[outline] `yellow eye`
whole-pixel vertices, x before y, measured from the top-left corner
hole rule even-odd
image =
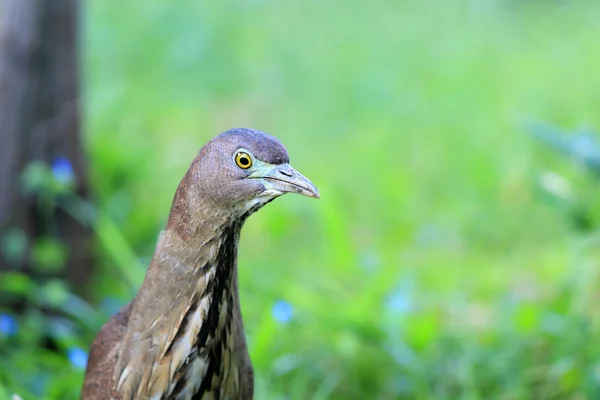
[[[252,159],[250,155],[247,153],[241,151],[237,153],[235,157],[235,161],[238,167],[242,169],[247,169],[251,167],[252,165]]]

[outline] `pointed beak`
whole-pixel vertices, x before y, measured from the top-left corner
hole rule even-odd
[[[266,189],[271,190],[278,191],[282,193],[295,193],[314,198],[320,198],[319,192],[312,182],[286,163],[277,165],[266,165],[252,173],[249,178],[256,179],[262,179]]]

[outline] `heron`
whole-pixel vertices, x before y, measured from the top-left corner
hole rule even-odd
[[[241,229],[246,219],[266,204],[286,193],[294,193],[319,199],[319,192],[310,180],[290,166],[288,153],[280,141],[267,133],[247,128],[235,128],[222,133],[203,146],[176,189],[166,227],[160,234],[153,257],[141,286],[134,299],[104,325],[92,344],[81,397],[85,400],[129,399],[216,399],[245,400],[253,398],[253,370],[245,338],[238,289],[237,252]]]

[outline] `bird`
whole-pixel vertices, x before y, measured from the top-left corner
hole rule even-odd
[[[279,140],[264,132],[247,128],[234,128],[220,134],[202,147],[177,187],[165,228],[159,235],[155,251],[142,284],[135,297],[103,326],[91,346],[81,396],[82,400],[117,399],[121,400],[142,399],[214,399],[247,400],[253,398],[253,370],[245,338],[238,289],[237,249],[242,226],[247,218],[266,204],[287,193],[294,193],[314,198],[320,198],[319,191],[310,180],[290,166],[288,152]]]

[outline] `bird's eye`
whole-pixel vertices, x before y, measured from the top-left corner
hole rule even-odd
[[[238,167],[242,169],[247,169],[251,167],[252,165],[252,159],[250,155],[247,153],[241,151],[237,153],[235,157],[235,161]]]

